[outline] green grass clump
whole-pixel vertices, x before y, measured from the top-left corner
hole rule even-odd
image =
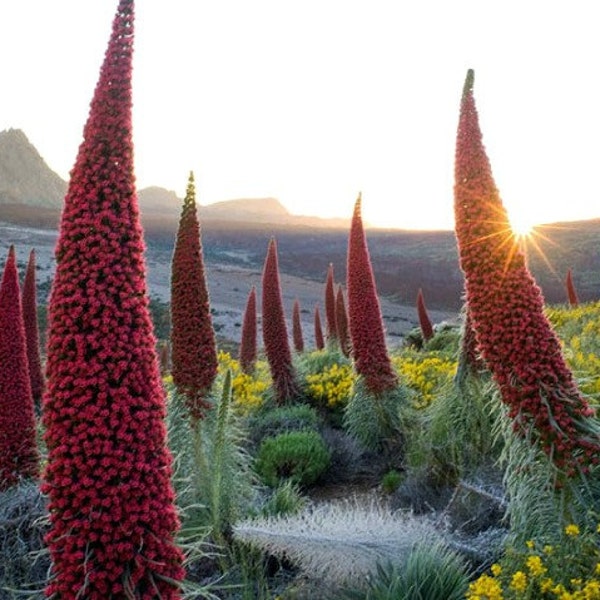
[[[443,543],[438,542],[431,545],[419,544],[412,551],[405,562],[401,564],[378,564],[376,572],[366,576],[366,589],[345,591],[346,600],[459,600],[464,599],[468,584],[468,575],[466,567],[460,558]]]
[[[398,488],[402,480],[402,475],[396,470],[392,469],[385,474],[382,479],[381,486],[384,491],[389,494],[395,492]]]

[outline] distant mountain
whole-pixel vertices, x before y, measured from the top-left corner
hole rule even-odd
[[[35,148],[29,141],[24,132],[18,129],[10,129],[0,132],[0,220],[31,226],[52,227],[56,225],[67,189],[67,183],[48,166]],[[214,220],[246,224],[267,223],[294,226],[327,227],[349,227],[349,219],[324,219],[292,215],[276,198],[247,198],[222,201],[200,207],[200,221]],[[178,222],[182,201],[175,192],[156,186],[138,190],[139,204],[143,219],[151,224],[160,223],[168,226]]]
[[[10,129],[0,132],[0,205],[17,204],[59,209],[62,205],[67,187],[66,182],[57,174],[48,167],[44,160],[22,131],[18,129]]]
[[[216,221],[252,224],[264,223],[304,227],[349,228],[350,219],[323,218],[307,216],[292,215],[278,199],[270,197],[265,198],[246,198],[227,200],[205,205],[199,205],[199,217],[201,221]],[[181,210],[182,199],[178,198],[175,192],[159,187],[151,187],[140,190],[138,194],[141,213],[150,220],[157,216],[178,218]]]

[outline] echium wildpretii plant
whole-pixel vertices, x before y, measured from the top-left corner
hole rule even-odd
[[[323,350],[325,345],[325,339],[323,333],[320,315],[318,304],[314,310],[314,326],[315,346],[317,350]]]
[[[199,223],[197,213],[194,174],[190,173],[182,209],[172,261],[171,282],[171,370],[175,387],[184,398],[192,419],[201,419],[211,406],[208,396],[217,374],[218,365],[215,335],[211,318],[209,296],[206,282]]]
[[[433,327],[425,304],[423,292],[421,288],[419,288],[417,296],[417,310],[420,327],[424,342],[426,342],[432,338],[434,334]]]
[[[369,391],[376,394],[392,389],[397,386],[397,377],[393,369],[386,346],[385,333],[381,311],[361,214],[361,196],[359,195],[354,208],[349,237],[347,261],[347,282],[349,329],[352,348],[352,354],[355,371],[363,378]]]
[[[400,427],[399,408],[407,402],[406,390],[400,385],[387,351],[383,321],[361,215],[361,199],[360,194],[354,208],[349,237],[347,263],[347,282],[349,325],[353,367],[357,375],[351,396],[345,409],[344,422],[346,428],[364,447],[379,450],[387,448],[395,453],[402,441]]]
[[[292,337],[294,346],[294,350],[298,353],[302,353],[304,350],[304,343],[302,327],[301,322],[300,307],[298,298],[294,302],[292,312]]]
[[[582,396],[562,355],[561,346],[544,313],[543,296],[527,267],[524,255],[510,228],[508,217],[493,178],[490,164],[483,145],[473,93],[473,72],[469,70],[463,91],[457,137],[454,187],[456,231],[461,266],[466,278],[466,299],[480,351],[498,386],[516,434],[525,437],[544,452],[558,469],[558,477],[571,477],[586,472],[600,461],[600,438],[593,410]]]
[[[326,279],[324,299],[326,322],[326,340],[328,345],[332,345],[337,344],[338,338],[336,319],[336,312],[334,284],[334,271],[333,264],[330,264],[328,268]]]
[[[37,310],[36,272],[35,250],[31,249],[30,253],[22,290],[22,307],[27,345],[27,351],[30,383],[32,395],[35,406],[39,408],[44,386],[44,381],[41,363],[39,333]]]
[[[36,439],[36,426],[33,401],[29,377],[25,330],[22,315],[21,299],[14,247],[10,246],[0,286],[0,472],[0,492],[18,484],[22,479],[38,476],[39,456]]]
[[[339,284],[336,295],[336,327],[338,334],[340,348],[343,354],[348,357],[350,353],[350,346],[348,326],[348,318],[344,296],[343,290],[341,285]]]
[[[572,274],[572,270],[569,268],[567,272],[566,279],[566,286],[568,301],[570,305],[574,307],[579,305],[579,301],[578,297],[573,280]]]
[[[252,374],[255,368],[257,359],[257,318],[256,295],[256,289],[253,285],[249,292],[243,317],[239,355],[240,366],[243,372],[247,374]]]
[[[171,483],[172,460],[166,445],[165,404],[146,289],[143,239],[135,186],[131,114],[134,9],[133,0],[120,0],[111,35],[65,199],[56,251],[56,271],[48,308],[47,385],[43,400],[43,417],[48,456],[42,491],[49,496],[50,529],[46,539],[53,565],[45,595],[63,600],[105,600],[110,598],[175,599],[180,597],[178,582],[183,579],[182,554],[173,541],[179,526]]]
[[[271,238],[269,243],[262,276],[262,326],[264,347],[271,374],[277,404],[281,405],[292,401],[299,395],[299,388],[296,378],[296,372],[293,365],[284,312],[278,265],[277,246],[275,239]]]

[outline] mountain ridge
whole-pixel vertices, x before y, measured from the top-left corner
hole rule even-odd
[[[59,175],[50,168],[22,130],[11,128],[0,132],[0,218],[18,223],[20,218],[26,218],[29,222],[34,216],[27,207],[37,207],[60,213],[68,185]],[[348,227],[350,220],[296,215],[291,214],[277,198],[268,197],[264,198],[241,198],[226,200],[204,205],[198,204],[202,220],[215,220],[270,223],[292,225],[305,225],[313,227]],[[141,217],[178,219],[183,201],[174,191],[158,186],[150,186],[137,191]],[[54,215],[46,214],[43,219],[38,219],[38,225],[55,220]]]

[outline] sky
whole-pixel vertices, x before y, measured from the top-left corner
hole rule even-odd
[[[475,69],[475,97],[485,144],[499,191],[512,219],[533,224],[600,217],[599,187],[600,145],[600,46],[594,0],[301,0],[138,0],[136,8],[133,92],[133,129],[138,188],[157,185],[184,194],[189,172],[194,170],[198,202],[202,205],[235,198],[276,197],[293,214],[350,218],[358,192],[362,193],[363,219],[373,226],[407,229],[452,229],[454,149],[461,91],[467,69]],[[66,179],[74,164],[118,0],[21,0],[1,2],[0,129],[21,128],[53,170]]]

